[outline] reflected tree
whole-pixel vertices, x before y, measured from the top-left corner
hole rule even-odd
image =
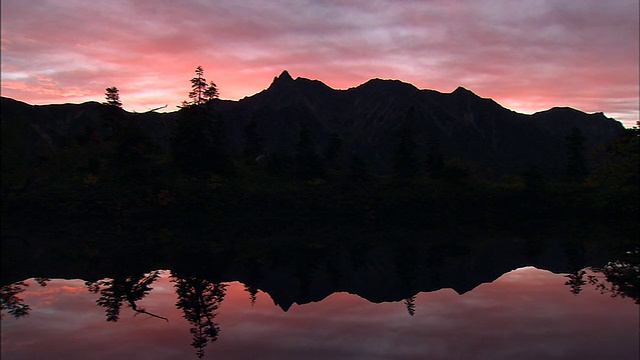
[[[587,271],[582,270],[576,271],[565,276],[568,280],[564,283],[571,288],[570,292],[575,295],[578,295],[582,291],[582,287],[587,283],[584,277]]]
[[[414,120],[415,109],[410,107],[401,128],[397,145],[394,151],[394,157],[393,170],[395,176],[401,179],[406,179],[416,177],[418,170],[418,160],[416,150],[416,144],[413,138],[412,128],[412,124]]]
[[[6,312],[16,318],[19,318],[28,315],[31,308],[26,304],[22,298],[18,297],[19,294],[25,291],[28,284],[23,281],[4,286],[0,290],[1,318],[4,318],[5,311]]]
[[[196,350],[197,357],[201,359],[204,355],[204,349],[208,343],[216,341],[219,331],[219,325],[213,321],[217,315],[216,311],[223,300],[226,293],[226,285],[221,283],[213,283],[207,280],[191,277],[181,278],[172,273],[172,277],[178,298],[176,305],[183,312],[183,316],[192,326],[190,330],[193,340],[191,344]]]
[[[627,252],[625,258],[607,263],[603,268],[590,268],[597,274],[588,276],[588,280],[590,284],[595,286],[602,293],[610,293],[612,297],[633,298],[636,304],[640,304],[640,249],[637,248],[632,251]]]
[[[135,276],[130,276],[111,279],[107,279],[85,283],[90,292],[95,293],[100,293],[100,298],[95,302],[100,306],[105,308],[107,321],[117,322],[119,318],[122,306],[125,302],[136,314],[145,314],[152,317],[161,319],[169,322],[167,318],[151,313],[142,308],[137,305],[137,301],[142,300],[153,289],[150,285],[158,279],[159,275],[159,271],[153,271],[152,273]]]
[[[410,316],[414,316],[416,311],[415,298],[416,296],[414,295],[404,300],[404,303]]]
[[[0,318],[4,318],[5,312],[11,315],[15,318],[23,317],[28,315],[31,309],[30,306],[24,303],[24,299],[20,298],[18,295],[25,291],[29,284],[24,281],[20,281],[9,285],[2,286],[0,289]],[[50,280],[51,279],[47,278],[38,277],[33,279],[41,286],[45,287]]]
[[[584,136],[581,130],[576,127],[575,126],[565,138],[566,142],[567,157],[566,168],[566,178],[568,181],[578,183],[583,181],[588,174],[586,162],[584,154],[586,138]]]
[[[251,305],[254,306],[257,299],[257,297],[258,289],[254,286],[245,284],[244,286],[244,290],[249,294],[250,302],[251,300]]]

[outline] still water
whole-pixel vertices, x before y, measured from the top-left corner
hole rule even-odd
[[[351,289],[360,289],[359,295],[343,291],[314,292],[311,288],[292,297],[286,288],[298,286],[287,281],[276,283],[263,282],[264,290],[235,281],[214,283],[200,278],[181,277],[168,270],[160,270],[118,280],[106,279],[88,282],[80,279],[27,279],[14,285],[14,305],[25,305],[23,316],[16,317],[3,311],[2,330],[2,359],[195,359],[199,356],[206,359],[528,359],[638,359],[638,306],[632,298],[608,290],[602,274],[591,272],[556,273],[540,268],[525,266],[508,271],[489,282],[482,282],[457,291],[449,287],[418,292],[409,298],[382,301],[381,290],[372,292],[365,289],[389,285],[383,274]]]

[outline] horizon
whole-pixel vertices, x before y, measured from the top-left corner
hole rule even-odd
[[[319,80],[333,89],[340,90],[356,87],[373,78],[401,80],[418,88],[448,93],[461,86],[484,98],[490,98],[507,108],[527,115],[557,107],[568,107],[589,113],[601,112],[628,127],[635,126],[640,114],[638,1],[623,0],[612,3],[573,0],[561,3],[532,1],[515,4],[492,0],[455,2],[435,1],[426,4],[409,0],[390,2],[290,2],[223,1],[210,4],[188,1],[178,4],[154,1],[116,1],[100,3],[98,13],[96,4],[73,0],[62,2],[6,0],[2,2],[2,96],[35,105],[61,103],[104,102],[105,87],[117,86],[125,110],[140,113],[167,104],[163,112],[175,111],[182,101],[187,99],[195,67],[201,64],[206,80],[216,82],[223,100],[237,100],[254,95],[267,88],[273,79],[286,69],[292,76]]]
[[[489,99],[494,101],[504,108],[526,115],[532,115],[554,109],[562,109],[564,108],[576,110],[588,114],[594,114],[601,113],[607,117],[619,122],[624,126],[628,128],[638,125],[634,124],[627,126],[621,121],[615,118],[610,117],[600,111],[592,112],[587,112],[580,109],[569,106],[553,106],[549,108],[527,113],[508,108],[494,99],[483,97],[475,93],[472,89],[468,89],[460,86],[449,92],[443,92],[433,89],[425,89],[417,88],[415,85],[400,79],[390,79],[372,78],[358,85],[344,89],[337,89],[329,86],[333,91],[345,91],[359,87],[372,80],[393,81],[398,81],[415,87],[419,91],[435,91],[444,94],[451,94],[459,88],[465,89],[477,96],[483,99]],[[279,75],[275,76],[271,83],[263,89],[253,94],[245,96],[239,99],[227,99],[219,98],[216,100],[225,101],[231,101],[238,102],[244,99],[252,97],[264,91],[268,90],[271,85],[279,77],[286,72],[293,80],[302,79],[313,81],[319,81],[328,86],[323,82],[319,79],[312,79],[301,76],[295,77],[291,76],[288,70],[284,69]],[[40,104],[31,103],[2,95],[2,97],[8,98],[34,106],[61,105],[76,105],[93,102],[105,104],[104,99],[100,100],[89,100],[77,102],[52,103]],[[130,113],[142,113],[152,111],[158,113],[172,113],[181,110],[177,106],[172,109],[168,106],[164,106],[160,109],[146,109],[143,111],[128,110],[124,105],[123,110]]]

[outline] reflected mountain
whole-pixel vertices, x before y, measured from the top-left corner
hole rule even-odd
[[[130,253],[111,258],[102,258],[106,252],[105,243],[93,241],[90,252],[71,246],[59,246],[60,252],[48,259],[46,249],[40,249],[40,261],[24,265],[13,263],[11,275],[22,279],[45,274],[58,278],[86,278],[85,288],[99,297],[94,302],[105,309],[106,321],[118,322],[124,305],[134,313],[166,321],[165,314],[155,314],[138,304],[153,291],[153,286],[160,277],[160,271],[137,272],[141,267],[164,265],[171,268],[170,277],[177,299],[175,306],[190,326],[191,344],[198,358],[204,358],[207,345],[219,340],[220,326],[216,319],[227,292],[227,282],[241,281],[252,305],[259,291],[267,293],[276,305],[286,312],[295,304],[318,302],[335,293],[356,294],[372,303],[401,302],[406,308],[407,316],[413,317],[421,312],[416,303],[417,294],[449,288],[461,295],[484,283],[492,282],[509,271],[528,266],[549,270],[556,273],[566,273],[568,291],[576,295],[583,293],[587,288],[616,297],[629,297],[639,304],[638,287],[640,264],[637,248],[624,252],[627,241],[611,242],[579,241],[575,239],[484,239],[464,237],[437,237],[433,235],[421,237],[400,236],[393,238],[378,237],[364,242],[356,238],[322,240],[316,236],[270,239],[269,246],[259,242],[226,244],[218,239],[206,241],[202,238],[193,240],[184,234],[163,244],[173,251],[151,249],[145,253],[156,255],[150,258],[136,245],[147,244],[148,239],[137,233],[132,239],[119,233],[118,242],[127,239]],[[2,286],[2,312],[17,318],[29,315],[30,307],[21,296],[29,284],[22,280]],[[58,245],[70,242],[78,245],[77,239],[60,239]],[[60,257],[68,258],[75,256],[75,262],[60,263]],[[50,278],[36,278],[39,284],[44,287]],[[202,247],[178,247],[192,241]],[[138,262],[131,261],[132,254],[137,254]],[[127,263],[135,265],[130,272],[126,267]],[[90,278],[96,276],[105,276],[97,281]]]
[[[566,239],[485,238],[443,234],[349,235],[336,236],[320,233],[283,236],[252,240],[213,238],[206,234],[180,232],[177,236],[167,236],[167,228],[154,231],[121,231],[115,234],[93,232],[93,237],[76,234],[45,234],[4,243],[2,264],[3,307],[13,306],[19,314],[20,305],[6,300],[18,295],[22,288],[19,282],[31,277],[80,278],[85,280],[90,290],[100,294],[99,305],[105,307],[109,320],[116,321],[123,303],[139,314],[146,311],[135,304],[148,293],[157,276],[156,269],[171,269],[175,277],[177,290],[201,300],[200,305],[210,302],[212,306],[223,299],[224,291],[220,283],[240,280],[253,301],[258,290],[268,293],[276,305],[287,311],[292,305],[319,301],[337,291],[355,294],[371,302],[406,301],[410,315],[413,311],[410,299],[418,293],[448,288],[463,294],[516,268],[532,266],[558,273],[570,273],[567,284],[577,295],[586,283],[594,284],[603,290],[638,299],[637,276],[638,272],[638,252],[624,253],[633,247],[633,241],[609,239],[605,241]],[[603,276],[585,279],[582,270],[589,267]],[[214,310],[202,309],[203,314]]]

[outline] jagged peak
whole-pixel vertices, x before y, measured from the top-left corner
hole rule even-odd
[[[470,90],[466,89],[465,87],[459,86],[451,93],[454,94],[471,94],[475,96],[478,96]]]
[[[293,79],[287,70],[285,68],[280,75],[274,78],[274,82],[279,81],[279,82],[286,81],[293,81]]]

